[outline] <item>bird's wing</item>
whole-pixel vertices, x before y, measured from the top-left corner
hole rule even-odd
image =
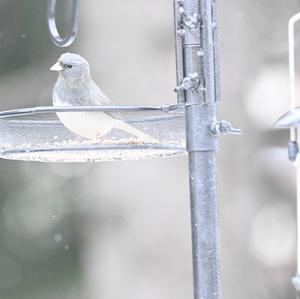
[[[102,91],[93,80],[90,83],[89,90],[90,90],[87,102],[89,106],[100,105],[104,105],[111,106],[115,105]],[[109,115],[115,118],[122,118],[120,111],[113,111],[109,112],[105,112]]]
[[[97,85],[94,81],[91,81],[89,84],[89,93],[87,101],[89,106],[90,104],[91,106],[95,105],[114,105],[112,101],[107,97]]]

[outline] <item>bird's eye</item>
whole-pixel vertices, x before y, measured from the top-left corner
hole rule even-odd
[[[70,64],[67,64],[66,67],[70,69],[72,69],[74,65]]]

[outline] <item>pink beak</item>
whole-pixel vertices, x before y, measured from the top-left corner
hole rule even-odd
[[[63,65],[59,62],[57,62],[49,69],[52,71],[62,71],[64,69]]]

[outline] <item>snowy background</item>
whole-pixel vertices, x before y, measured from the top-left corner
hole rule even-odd
[[[187,157],[159,160],[85,164],[47,164],[5,161],[0,162],[0,299],[111,299],[120,298],[141,299],[192,298],[192,280]],[[260,0],[224,0],[219,2],[220,45],[222,80],[222,102],[219,106],[219,115],[243,130],[243,136],[221,136],[218,159],[221,242],[221,266],[223,299],[239,299],[295,298],[290,279],[295,272],[295,170],[288,161],[285,146],[288,136],[288,132],[272,130],[272,125],[280,115],[289,109],[287,27],[288,18],[300,10],[300,3],[295,0]],[[75,43],[68,51],[79,53],[91,63],[94,79],[114,102],[121,104],[134,104],[157,105],[175,103],[175,68],[172,1],[110,0],[82,1],[79,33]],[[51,90],[57,76],[48,69],[65,50],[56,48],[51,42],[47,31],[46,16],[46,1],[32,0],[0,0],[0,110],[51,104]],[[61,2],[57,10],[63,12]]]

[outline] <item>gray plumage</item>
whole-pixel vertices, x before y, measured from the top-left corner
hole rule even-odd
[[[107,105],[114,105],[95,83],[91,78],[90,67],[87,61],[78,54],[66,53],[61,55],[56,64],[52,66],[50,70],[58,71],[59,75],[58,79],[53,89],[53,106],[84,106]],[[108,133],[113,129],[120,129],[132,135],[142,142],[151,143],[157,143],[157,140],[119,119],[114,117],[110,114],[103,112],[58,112],[57,115],[61,122],[70,130],[80,136],[90,139],[99,139],[104,135]]]

